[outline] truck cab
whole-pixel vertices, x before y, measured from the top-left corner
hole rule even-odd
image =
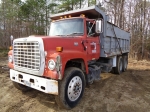
[[[127,55],[129,51],[126,44],[129,40],[129,34],[122,30],[119,30],[124,33],[125,37],[120,37],[124,40],[118,40],[118,35],[115,31],[118,27],[114,28],[113,24],[107,22],[107,17],[104,12],[95,6],[84,9],[80,9],[75,11],[70,11],[66,13],[62,13],[51,16],[50,30],[48,36],[32,35],[28,37],[15,39],[13,42],[13,49],[8,53],[9,59],[8,65],[10,69],[10,79],[12,80],[15,87],[23,91],[29,90],[32,88],[46,93],[55,95],[55,98],[58,105],[64,108],[70,109],[76,106],[82,97],[84,92],[85,86],[94,82],[100,80],[100,72],[109,72],[114,69],[116,73],[120,74],[121,72],[126,70],[127,64]],[[106,37],[110,39],[111,35],[113,35],[111,39],[114,39],[115,45],[118,44],[118,46],[113,48],[116,52],[106,52],[112,49],[114,43],[108,43],[108,39],[105,39]],[[111,28],[110,32],[110,36],[107,37],[107,25],[115,29],[113,33]],[[124,45],[120,45],[120,41],[124,43]],[[108,48],[109,45],[112,48]]]

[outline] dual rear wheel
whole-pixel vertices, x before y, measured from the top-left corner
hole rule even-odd
[[[121,73],[126,71],[127,69],[128,60],[128,56],[126,55],[122,55],[124,56],[118,56],[117,59],[117,63],[115,68],[112,69],[114,69],[114,73],[117,74],[121,74]]]

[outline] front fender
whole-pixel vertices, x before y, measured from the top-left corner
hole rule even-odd
[[[64,75],[65,68],[68,61],[76,59],[82,59],[83,60],[86,71],[86,74],[88,74],[88,67],[87,58],[86,54],[85,54],[82,52],[77,52],[72,51],[68,52],[64,52],[61,54],[62,60],[62,74]]]
[[[86,54],[82,53],[84,52],[66,51],[68,52],[62,51],[64,52],[57,52],[51,53],[53,52],[48,52],[45,61],[46,59],[44,75],[46,77],[50,77],[50,78],[58,80],[58,79],[61,80],[63,78],[65,70],[66,65],[68,61],[75,59],[82,59],[84,61],[84,65],[86,70],[86,74],[88,74],[88,69],[87,58]],[[55,59],[59,56],[61,57],[61,61],[60,72],[58,72],[57,68],[57,66],[55,70],[49,70],[48,67],[48,62],[51,58],[52,59],[57,63],[57,59]]]

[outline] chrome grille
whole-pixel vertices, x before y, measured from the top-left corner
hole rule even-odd
[[[30,41],[32,42],[28,41],[24,42],[23,40],[23,42],[17,41],[18,42],[14,42],[14,47],[13,45],[14,49],[13,47],[14,62],[15,66],[27,69],[31,69],[37,71],[39,71],[40,67],[40,52],[39,43],[36,41]]]

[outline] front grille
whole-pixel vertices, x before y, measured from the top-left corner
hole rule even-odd
[[[39,43],[36,41],[30,41],[32,42],[28,41],[24,42],[17,41],[15,42],[14,43],[13,53],[14,57],[14,65],[17,67],[19,67],[27,69],[31,69],[37,71],[41,70],[40,69],[40,52]]]

